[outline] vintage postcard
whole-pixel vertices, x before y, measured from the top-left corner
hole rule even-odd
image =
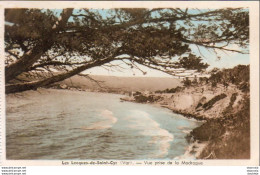
[[[189,2],[148,2],[144,1],[132,2],[123,1],[119,2],[51,2],[0,2],[1,18],[1,106],[1,160],[3,166],[49,165],[74,165],[78,166],[97,165],[158,165],[179,166],[202,165],[232,165],[255,166],[259,165],[259,2]]]

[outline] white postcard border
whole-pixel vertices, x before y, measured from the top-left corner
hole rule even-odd
[[[0,29],[1,33],[0,37],[1,41],[0,46],[1,51],[0,74],[0,95],[1,134],[2,137],[1,142],[1,150],[2,148],[1,161],[2,165],[7,166],[27,166],[31,165],[44,166],[60,166],[63,162],[62,160],[56,161],[28,160],[6,160],[5,153],[5,113],[4,72],[4,8],[52,8],[50,9],[58,8],[66,8],[70,7],[77,8],[118,8],[122,7],[135,8],[145,7],[147,8],[170,7],[178,7],[183,8],[187,7],[208,8],[241,7],[248,7],[250,12],[250,86],[251,122],[251,160],[190,160],[193,162],[202,163],[203,165],[220,166],[232,165],[243,166],[255,166],[259,165],[259,2],[253,1],[212,1],[145,1],[90,1],[86,2],[82,1],[40,1],[42,2],[36,1],[8,1],[4,2],[0,2],[0,23],[1,21]],[[137,161],[133,160],[131,165],[139,166],[145,165],[144,161]],[[121,160],[99,160],[102,161],[112,161],[117,162],[117,165],[124,165]],[[163,161],[160,162],[165,162],[166,166],[181,166],[175,164],[167,165],[168,160]],[[90,164],[91,160],[81,160],[80,162],[89,162],[90,166],[94,166]],[[155,164],[156,160],[153,160],[153,165]],[[175,161],[182,162],[182,160],[177,160]],[[89,166],[87,165],[81,165],[84,166]],[[175,160],[170,160],[174,162]],[[137,163],[141,162],[141,164]]]

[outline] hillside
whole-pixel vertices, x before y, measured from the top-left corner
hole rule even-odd
[[[111,91],[118,92],[123,91],[121,92],[140,91],[154,91],[161,90],[174,87],[181,86],[181,79],[172,78],[160,77],[124,77],[106,76],[94,75],[96,76],[91,76],[91,78],[99,82],[99,84],[85,77],[79,76],[74,76],[71,78],[64,81],[57,83],[60,85],[64,85],[64,84],[69,87],[99,91]]]
[[[249,66],[243,66],[239,65],[231,69],[226,69],[211,75],[210,79],[202,79],[198,82],[190,83],[183,87],[174,88],[154,93],[136,93],[131,97],[124,98],[124,100],[142,103],[150,103],[171,109],[173,112],[181,114],[187,117],[205,121],[206,122],[199,127],[194,129],[187,137],[189,141],[194,143],[194,148],[198,148],[200,144],[204,147],[196,157],[200,159],[250,159],[250,97]]]

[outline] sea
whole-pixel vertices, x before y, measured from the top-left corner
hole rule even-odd
[[[176,159],[186,153],[190,145],[186,138],[191,130],[201,125],[201,122],[192,119],[188,119],[181,115],[173,113],[171,110],[149,104],[144,104],[122,101],[120,99],[123,95],[107,93],[65,90],[51,89],[43,89],[38,91],[29,91],[6,96],[6,159],[11,160],[113,160],[169,160]]]

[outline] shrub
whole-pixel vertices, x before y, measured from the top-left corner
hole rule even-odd
[[[209,143],[203,151],[199,158],[218,159],[250,159],[250,102],[249,97],[245,97],[241,102],[242,108],[234,113],[227,113],[223,119],[213,120],[208,121],[198,128],[194,129],[191,133],[194,138],[203,141],[209,141]],[[213,151],[215,153],[215,157],[209,156]]]
[[[179,92],[184,89],[182,88],[184,87],[177,86],[176,88],[168,89],[168,88],[164,90],[160,91],[160,90],[154,92],[157,93],[174,93]]]
[[[152,95],[146,96],[145,96],[141,94],[139,95],[134,96],[136,102],[143,103],[150,102],[154,102],[160,100],[162,97]]]
[[[223,84],[226,88],[230,82],[231,83],[237,86],[244,92],[248,92],[249,90],[249,82],[250,76],[249,65],[239,65],[231,69],[224,69],[220,71],[214,71],[210,77],[209,80],[213,85],[215,85],[219,83]]]
[[[227,95],[223,93],[214,97],[202,106],[204,109],[204,110],[208,110],[208,109],[212,108],[213,105],[218,101],[226,97],[227,97]]]
[[[185,80],[183,80],[184,87],[185,86],[186,87],[190,87],[192,83],[191,80],[190,81],[188,77],[187,76]]]
[[[194,138],[196,140],[204,141],[208,141],[212,139],[215,139],[222,135],[225,131],[222,125],[219,121],[215,120],[210,120],[208,121],[200,126],[200,127],[194,129],[191,133],[191,134]]]

